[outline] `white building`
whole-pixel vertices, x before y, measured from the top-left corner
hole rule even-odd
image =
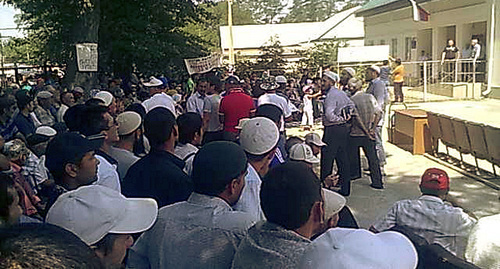
[[[327,41],[337,39],[341,39],[346,40],[349,46],[362,46],[364,43],[363,39],[364,35],[364,26],[362,17],[356,17],[354,13],[361,7],[357,7],[341,12],[326,20],[321,22],[292,23],[257,25],[243,25],[233,26],[233,45],[235,53],[247,58],[257,58],[260,53],[259,49],[263,46],[268,45],[271,38],[277,38],[285,50],[285,55],[289,61],[297,60],[294,51],[304,47],[310,46],[315,42]],[[220,27],[221,45],[224,56],[228,58],[229,46],[229,28],[225,26]]]
[[[462,51],[468,47],[472,38],[478,38],[482,47],[481,58],[487,61],[486,68],[488,88],[492,90],[491,96],[500,98],[500,16],[500,0],[415,0],[418,4],[431,14],[428,22],[413,22],[412,8],[409,0],[372,0],[356,12],[357,16],[364,17],[365,27],[365,45],[391,45],[391,56],[400,58],[404,61],[417,61],[422,50],[434,60],[440,60],[442,52],[448,39],[455,39],[456,46]]]

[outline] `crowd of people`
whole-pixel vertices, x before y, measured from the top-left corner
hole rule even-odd
[[[381,136],[385,110],[389,98],[386,68],[374,65],[366,69],[367,89],[353,68],[345,68],[340,75],[326,69],[320,79],[304,77],[298,83],[281,75],[276,77],[266,74],[260,78],[254,73],[247,81],[230,74],[221,79],[215,72],[197,77],[183,89],[163,78],[150,77],[147,81],[111,79],[106,89],[86,91],[79,86],[70,91],[62,90],[40,79],[35,87],[26,85],[1,94],[0,102],[0,268],[361,268],[415,268],[426,262],[425,247],[433,246],[459,260],[465,259],[486,268],[499,268],[499,240],[488,235],[499,222],[497,215],[478,221],[456,205],[448,204],[449,178],[445,171],[434,168],[424,171],[420,184],[422,195],[419,199],[398,201],[381,220],[375,220],[370,230],[361,229],[344,198],[351,194],[351,181],[361,177],[360,147],[367,157],[374,196],[384,187],[385,154]],[[311,131],[304,138],[286,136],[285,123],[301,117],[304,131]],[[323,137],[313,131],[315,113],[321,117],[324,128]]]

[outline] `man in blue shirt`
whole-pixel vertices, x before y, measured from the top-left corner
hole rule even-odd
[[[31,117],[30,113],[34,111],[35,107],[34,101],[27,91],[21,90],[16,93],[16,99],[19,110],[19,112],[15,118],[14,122],[17,127],[22,134],[27,137],[35,132],[35,127],[33,119]]]

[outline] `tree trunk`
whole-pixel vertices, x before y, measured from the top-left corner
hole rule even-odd
[[[72,40],[73,50],[67,62],[67,67],[65,81],[70,90],[75,86],[81,86],[85,91],[85,95],[88,96],[92,87],[98,86],[98,77],[97,72],[79,72],[78,69],[76,53],[76,44],[81,43],[99,43],[99,36],[98,38],[100,19],[100,0],[90,0],[88,6],[84,14],[80,18],[74,26],[72,30]]]

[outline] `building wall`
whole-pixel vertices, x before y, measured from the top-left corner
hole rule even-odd
[[[412,53],[412,60],[417,60],[418,56],[416,52],[429,47],[423,40],[419,41],[418,37],[423,38],[423,37],[432,39],[431,43],[432,55],[432,59],[440,59],[442,50],[446,44],[447,38],[455,38],[456,42],[459,47],[464,46],[470,42],[471,33],[475,30],[471,28],[471,23],[482,22],[486,25],[489,23],[490,7],[489,1],[495,0],[443,0],[421,4],[422,7],[431,13],[429,22],[414,22],[412,19],[412,12],[410,7],[373,16],[365,17],[365,45],[371,45],[372,44],[377,45],[383,43],[396,46],[390,50],[395,52],[393,56],[405,59],[407,39],[417,38],[417,46]],[[485,44],[489,40],[482,40],[481,43]],[[428,35],[431,30],[432,34]],[[453,32],[453,25],[455,29]]]

